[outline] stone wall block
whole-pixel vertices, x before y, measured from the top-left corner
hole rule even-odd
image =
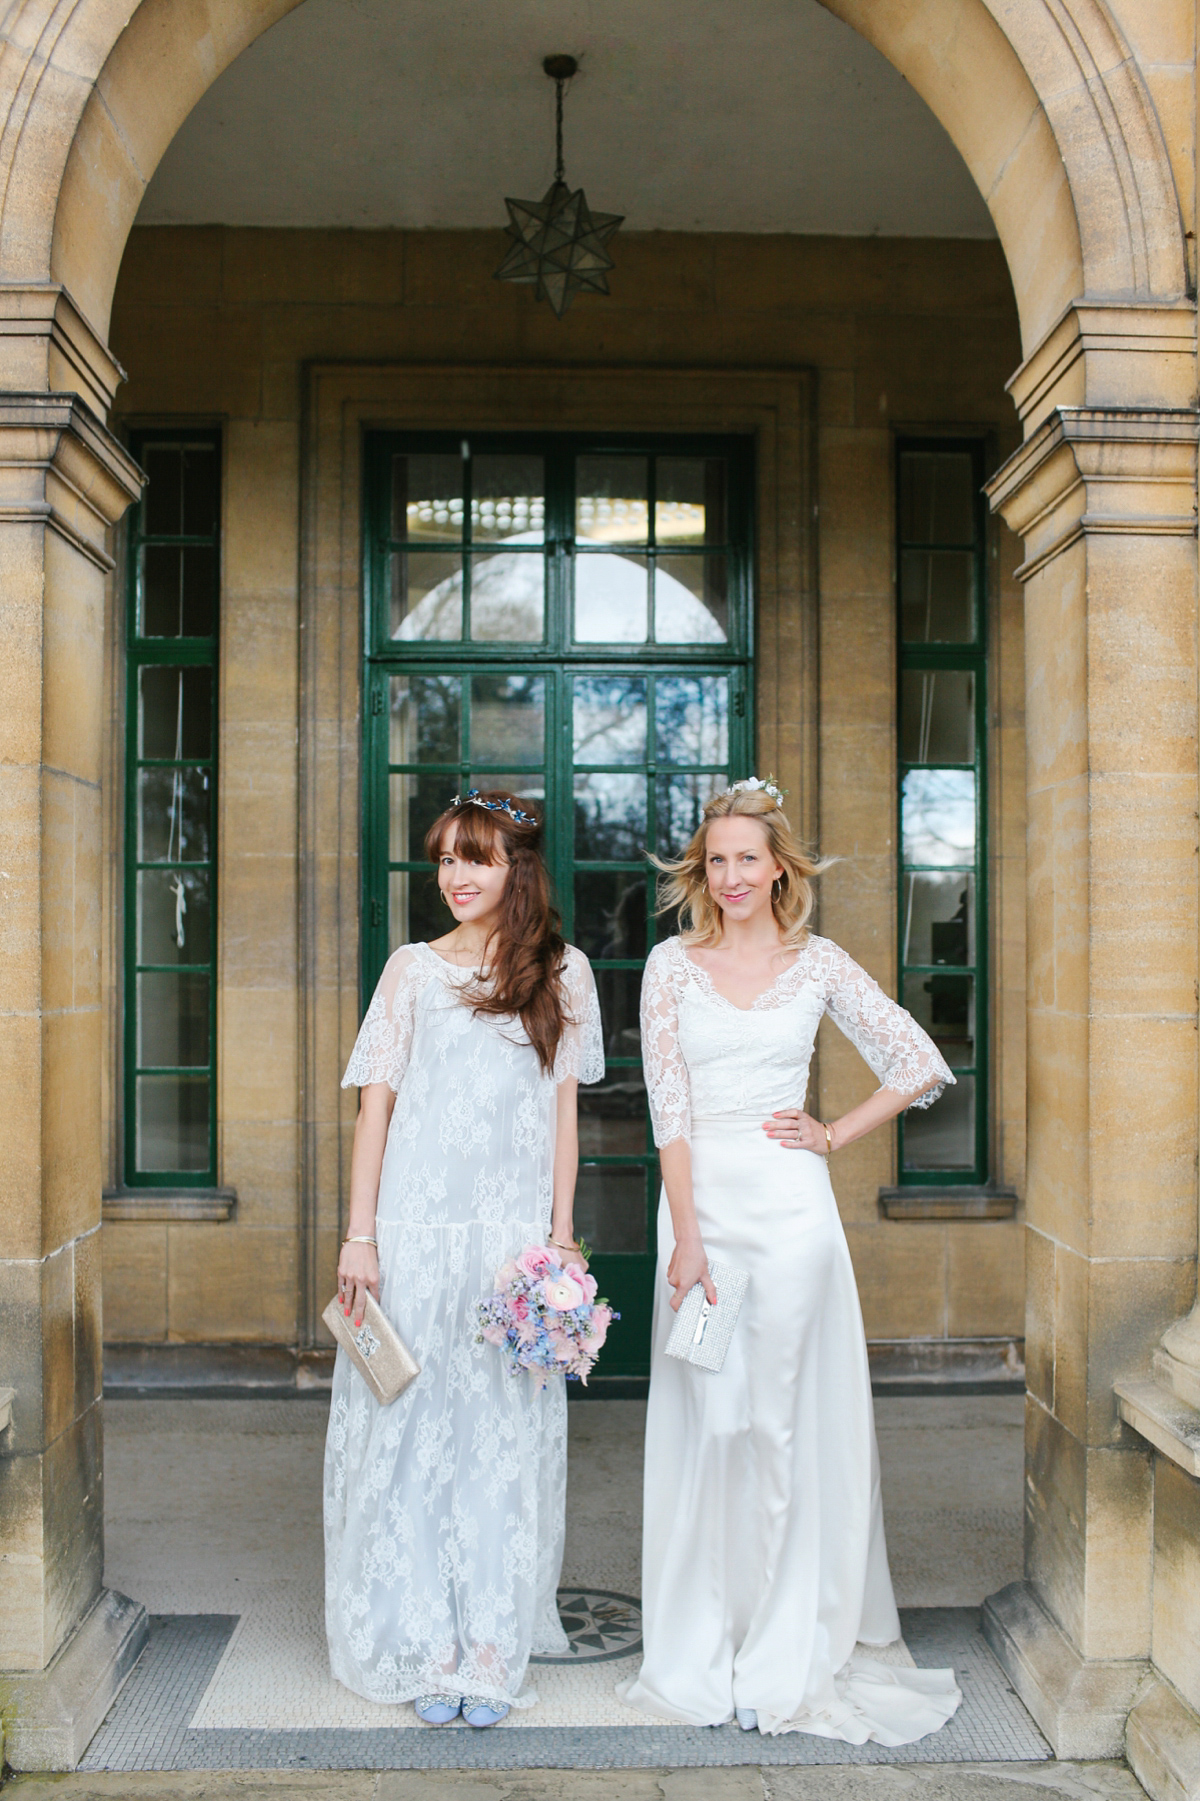
[[[106,1223],[102,1230],[104,1277],[104,1332],[108,1342],[163,1341],[167,1335],[167,1225],[155,1222],[137,1223]]]
[[[75,1417],[74,1342],[74,1313],[75,1287],[74,1246],[68,1244],[45,1258],[41,1265],[41,1295],[43,1443],[50,1445],[69,1427]]]
[[[46,602],[44,611],[43,760],[52,767],[96,786],[100,782],[101,721],[105,698],[103,678],[103,629],[106,575],[54,532],[46,532]]]
[[[1034,344],[1065,306],[1084,287],[1082,266],[1068,273],[1066,248],[1076,242],[1078,229],[1069,181],[1053,134],[1035,117],[1012,149],[993,185],[983,191],[1005,251],[1015,291],[1019,298],[1024,346]]]
[[[1187,776],[1147,769],[1092,777],[1089,786],[1091,934],[1090,957],[1092,1005],[1106,1013],[1190,1017],[1194,1009],[1197,960],[1196,878],[1197,835],[1195,771]]]
[[[883,430],[825,428],[820,432],[818,454],[821,524],[819,547],[821,593],[827,601],[845,596],[871,597],[859,618],[844,614],[841,605],[825,610],[821,625],[846,650],[860,644],[872,654],[865,672],[870,677],[878,669],[889,676],[887,694],[876,697],[891,713],[894,681],[894,636],[891,534],[879,531],[879,518],[890,513],[893,478],[891,435]],[[825,684],[833,701],[839,689],[846,699],[857,695],[858,661],[855,682],[839,684],[833,680],[834,669],[827,670]],[[852,717],[862,720],[861,710]]]
[[[1089,851],[1089,785],[1086,777],[1079,776],[1058,781],[1052,792],[1051,853],[1053,876],[1053,910],[1052,915],[1055,1007],[1065,1013],[1080,1016],[1088,1012],[1089,1000],[1092,914]],[[1031,902],[1029,910],[1031,928],[1044,938],[1048,928],[1047,921],[1034,922],[1034,908]]]
[[[108,329],[112,287],[127,229],[141,201],[148,174],[140,170],[130,147],[106,106],[89,105],[73,134],[73,145],[59,189],[52,279],[65,281],[85,318],[102,337]],[[72,280],[65,280],[64,269],[72,270]]]
[[[954,1338],[1021,1336],[1023,1329],[1025,1289],[1022,1247],[1025,1236],[1023,1227],[1016,1221],[951,1222],[946,1225],[947,1253],[947,1337]]]
[[[1154,1496],[1153,1660],[1193,1709],[1200,1711],[1200,1569],[1200,1484],[1167,1458],[1155,1457]]]
[[[26,765],[0,764],[0,897],[0,1008],[7,1017],[6,1029],[16,1028],[20,1018],[36,1012],[42,979],[42,853],[40,830],[42,806],[41,781],[36,761]]]
[[[57,1012],[69,1011],[73,1005],[74,973],[75,780],[50,768],[42,774],[42,923],[41,946],[43,1005]]]
[[[1025,1568],[1042,1602],[1076,1647],[1080,1645],[1085,1627],[1087,1552],[1087,1456],[1084,1444],[1031,1396],[1026,1397]]]
[[[1027,915],[1026,930],[1026,989],[1030,1008],[1042,1011],[1055,1009],[1057,996],[1055,976],[1058,939],[1056,912],[1059,891],[1056,877],[1054,821],[1057,792],[1053,787],[1030,791],[1027,804],[1028,824],[1028,856],[1026,866]]]
[[[0,611],[0,665],[4,670],[4,705],[0,710],[0,769],[6,764],[32,764],[39,759],[42,733],[42,609],[44,582],[43,551],[45,532],[39,522],[20,526],[14,523],[6,527],[3,558],[5,605]]]
[[[41,1309],[43,1270],[41,1259],[0,1261],[0,1344],[3,1348],[4,1384],[16,1390],[12,1422],[6,1437],[5,1458],[40,1453],[45,1445],[43,1400],[44,1384]]]
[[[1085,1627],[1077,1646],[1087,1659],[1148,1658],[1151,1646],[1152,1496],[1151,1460],[1143,1446],[1130,1449],[1091,1448],[1087,1453],[1086,1576],[1087,1597]]]
[[[130,379],[122,394],[123,407],[131,416],[141,412],[173,414],[253,416],[259,407],[262,359],[260,321],[255,313],[244,308],[223,307],[217,310],[195,303],[138,311],[138,356],[130,358]]]
[[[227,854],[236,855],[250,849],[278,857],[296,854],[296,728],[294,722],[234,721],[226,718],[222,733],[221,802],[225,821]]]
[[[1028,1021],[1028,1064],[1031,1075],[1027,1098],[1029,1143],[1026,1185],[1026,1207],[1029,1220],[1049,1236],[1081,1253],[1088,1244],[1088,1025],[1085,1017],[1030,1010]]]
[[[1086,603],[1086,568],[1082,545],[1077,543],[1056,558],[1052,570],[1038,571],[1025,586],[1026,741],[1027,776],[1030,793],[1087,774]]]
[[[1066,1245],[1055,1246],[1054,1273],[1054,1335],[1055,1355],[1054,1378],[1055,1416],[1074,1437],[1086,1442],[1088,1423],[1089,1366],[1091,1324],[1089,1313],[1091,1294],[1089,1279],[1090,1267],[1086,1258]]]
[[[0,1669],[40,1669],[44,1664],[43,1563],[43,1457],[41,1453],[7,1454],[0,1458],[0,1537],[4,1545],[4,1558],[0,1568]]]
[[[101,1228],[97,1228],[73,1242],[74,1302],[74,1388],[73,1417],[79,1417],[101,1398],[103,1382],[102,1259]]]
[[[1100,1257],[1193,1258],[1196,1250],[1196,1031],[1194,1018],[1103,1017],[1098,1005],[1089,1030],[1093,1064],[1091,1086],[1092,1120],[1108,1130],[1092,1130],[1090,1251]]]
[[[236,851],[229,845],[222,862],[221,969],[227,989],[266,989],[291,990],[295,984],[297,951],[295,919],[296,864],[294,854],[260,854],[240,845]]]
[[[1032,1227],[1025,1227],[1025,1357],[1027,1390],[1050,1412],[1055,1411],[1055,1340],[1056,1248],[1052,1240]]]
[[[101,952],[103,927],[103,832],[102,799],[100,786],[78,782],[74,786],[73,936],[72,951],[73,1006],[84,1009],[97,1009],[101,1006],[102,974]]]
[[[298,1227],[299,1132],[293,1120],[270,1124],[229,1120],[222,1126],[222,1165],[237,1174],[237,1227],[269,1226],[292,1231]]]
[[[157,227],[151,231],[133,228],[123,250],[111,337],[115,340],[120,334],[120,305],[122,293],[135,289],[144,308],[158,309],[175,306],[183,295],[192,306],[216,308],[224,297],[235,301],[236,296],[223,294],[223,276],[237,243],[253,234],[246,232],[231,232],[219,226]],[[126,389],[122,389],[118,403],[124,411]],[[128,372],[131,378],[137,372],[132,366]]]
[[[44,1017],[42,1024],[43,1052],[42,1162],[43,1170],[43,1229],[46,1248],[53,1248],[90,1230],[99,1223],[101,1190],[100,1097],[96,1075],[100,1065],[102,1020],[98,1009]]]
[[[295,630],[298,581],[300,450],[298,429],[290,422],[232,420],[226,431],[226,495],[224,511],[224,554],[228,577],[225,590],[231,629],[237,634],[240,609],[229,603],[272,596],[289,602]],[[327,265],[317,265],[327,280]],[[291,237],[290,233],[277,233],[275,237]]]
[[[44,1457],[45,1659],[53,1654],[94,1600],[101,1587],[103,1567],[102,1442],[101,1405],[98,1401],[49,1445]]]
[[[296,1021],[297,997],[294,990],[256,989],[226,989],[223,999],[224,1014],[223,1055],[221,1076],[222,1116],[225,1120],[285,1121],[294,1117],[296,1102]]]
[[[1118,1378],[1149,1375],[1152,1355],[1164,1331],[1188,1311],[1195,1293],[1195,1266],[1191,1258],[1174,1260],[1146,1256],[1138,1260],[1098,1259],[1088,1266],[1087,1439],[1092,1446],[1123,1445],[1138,1442],[1120,1422],[1112,1386]]]
[[[4,1016],[0,1033],[0,1089],[6,1104],[0,1111],[0,1256],[31,1259],[40,1255],[43,1241],[40,1192],[41,1170],[41,1028],[36,1016]]]
[[[888,1222],[889,1227],[847,1225],[846,1234],[857,1278],[868,1339],[900,1339],[915,1336],[944,1336],[946,1296],[946,1232],[943,1223]]]
[[[256,1341],[272,1344],[296,1342],[297,1275],[295,1231],[242,1227],[232,1231],[227,1225],[169,1225],[168,1329],[171,1342]]]

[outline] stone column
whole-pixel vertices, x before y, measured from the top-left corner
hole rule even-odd
[[[1119,1417],[1115,1379],[1148,1370],[1162,1334],[1193,1302],[1196,1254],[1197,1014],[1197,862],[1196,415],[1191,406],[1054,405],[1064,390],[1121,398],[1103,378],[1103,356],[1115,381],[1135,388],[1145,372],[1165,399],[1191,392],[1191,342],[1179,309],[1156,321],[1145,309],[1112,309],[1092,336],[1099,353],[1088,370],[1088,318],[1065,321],[1060,343],[1016,383],[1032,434],[988,486],[992,503],[1025,541],[1028,799],[1028,1259],[1026,1491],[1026,1579],[988,1600],[984,1628],[1030,1709],[1061,1757],[1119,1756],[1126,1720],[1151,1657],[1152,1492],[1149,1447]]]
[[[12,1391],[8,1422],[0,1433],[0,1706],[7,1759],[18,1769],[72,1768],[145,1641],[145,1611],[103,1588],[100,1211],[102,1182],[99,1102],[101,897],[100,790],[103,640],[106,581],[112,566],[105,536],[139,491],[141,473],[87,404],[74,393],[16,392],[0,390],[0,1048],[0,1385]],[[0,324],[0,352],[37,360],[48,387],[57,300],[7,295],[11,312]]]

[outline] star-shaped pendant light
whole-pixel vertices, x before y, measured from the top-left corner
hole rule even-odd
[[[543,69],[556,83],[556,178],[540,202],[506,198],[510,222],[506,230],[512,246],[495,274],[496,279],[535,285],[535,299],[546,299],[560,319],[577,292],[608,294],[607,273],[614,265],[605,246],[623,222],[623,216],[591,212],[582,189],[571,191],[565,181],[563,157],[563,87],[577,71],[577,59],[563,54],[545,57]]]

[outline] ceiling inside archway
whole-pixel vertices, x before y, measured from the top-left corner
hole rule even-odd
[[[813,0],[560,0],[304,0],[224,71],[180,129],[148,187],[138,223],[219,223],[282,227],[473,228],[504,224],[503,195],[539,196],[553,175],[553,87],[539,68],[544,53],[568,50],[582,61],[566,102],[566,174],[597,209],[625,213],[628,229],[775,232],[984,238],[996,235],[988,212],[947,134],[900,74],[869,44]]]

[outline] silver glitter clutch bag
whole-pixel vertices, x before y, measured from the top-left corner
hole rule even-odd
[[[666,1354],[715,1373],[721,1370],[747,1288],[748,1272],[713,1260],[708,1267],[719,1299],[715,1307],[708,1302],[701,1283],[696,1283],[681,1303],[666,1346]]]
[[[347,1317],[338,1298],[332,1299],[321,1317],[340,1347],[345,1351],[377,1400],[385,1406],[396,1400],[420,1373],[420,1366],[373,1298],[367,1295],[362,1325],[355,1327],[353,1315]]]

